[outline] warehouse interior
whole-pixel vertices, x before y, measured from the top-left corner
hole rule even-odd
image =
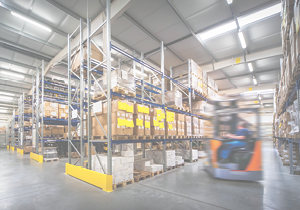
[[[0,209],[94,209],[99,208],[150,209],[297,209],[300,203],[296,195],[300,178],[299,101],[300,7],[299,0],[191,0],[187,1],[169,0],[0,0],[0,149],[1,167]]]

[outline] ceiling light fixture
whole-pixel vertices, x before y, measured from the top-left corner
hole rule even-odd
[[[53,31],[49,28],[41,24],[34,21],[19,14],[12,11],[11,10],[11,14],[14,16],[19,18],[23,20],[39,27],[49,32]]]
[[[4,71],[1,71],[1,73],[7,75],[16,77],[20,78],[24,78],[24,76],[22,75],[20,75],[8,72]]]
[[[259,95],[259,100],[261,100],[261,95]]]
[[[8,111],[6,110],[0,110],[0,113],[6,113]]]
[[[253,82],[256,86],[257,85],[257,81],[256,78],[253,78]]]
[[[13,98],[12,97],[0,96],[0,100],[13,100]]]
[[[233,2],[233,0],[227,0],[228,5],[229,4],[232,4]]]
[[[241,27],[257,21],[273,15],[277,14],[281,12],[281,3],[280,3],[278,4],[277,4],[268,8],[262,10],[246,16],[244,17],[238,18],[239,25],[241,26]]]
[[[0,92],[0,94],[12,96],[15,96],[15,94],[13,94],[5,92]]]
[[[251,73],[252,71],[253,73],[253,68],[252,63],[248,63],[248,67]]]
[[[208,32],[205,32],[197,35],[203,40],[207,40],[208,39],[222,34],[237,28],[236,22],[234,21],[231,22],[223,25],[207,31]]]
[[[238,34],[243,50],[244,49],[247,47],[244,37],[243,33],[241,30]]]

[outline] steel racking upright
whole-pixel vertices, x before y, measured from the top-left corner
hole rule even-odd
[[[10,128],[11,127],[10,131],[11,133],[10,132],[11,138],[11,148],[14,152],[15,146],[15,118],[16,118],[15,114],[15,110],[14,108],[13,113],[11,119],[11,124]]]

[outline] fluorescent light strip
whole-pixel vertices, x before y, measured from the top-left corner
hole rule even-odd
[[[0,113],[6,113],[8,111],[6,110],[0,110]]]
[[[253,73],[253,68],[252,63],[248,63],[248,67],[251,73],[252,71]]]
[[[1,71],[1,73],[7,75],[16,77],[20,78],[24,78],[24,76],[22,75],[20,75],[8,72],[4,71]]]
[[[19,18],[23,20],[39,27],[49,32],[53,31],[49,28],[30,19],[27,18],[19,14],[12,11],[11,10],[11,14],[14,16]]]
[[[275,5],[265,9],[243,17],[238,18],[238,20],[240,27],[250,24],[257,21],[268,17],[279,13],[281,12],[281,3]],[[202,33],[197,35],[202,39],[200,40],[206,40],[213,37],[223,34],[237,28],[235,21],[231,21],[226,24],[219,26],[215,28]],[[227,0],[228,3],[233,1],[231,0]]]
[[[233,0],[227,0],[228,5],[229,4],[232,4],[233,2]]]
[[[0,100],[13,100],[13,98],[12,97],[0,96]]]
[[[254,77],[253,79],[253,83],[256,85],[257,85],[257,81]]]
[[[277,14],[281,12],[281,3],[275,5],[265,9],[249,15],[244,17],[238,18],[239,25],[241,26],[241,27],[257,21],[273,15]]]
[[[243,33],[241,30],[238,34],[243,50],[244,49],[247,47],[244,37]]]
[[[12,96],[15,96],[15,94],[8,93],[4,92],[0,92],[0,94]]]
[[[208,39],[222,34],[237,28],[236,22],[234,21],[231,22],[226,24],[225,24],[221,26],[215,28],[203,33],[199,34],[199,35],[202,40],[206,40]]]

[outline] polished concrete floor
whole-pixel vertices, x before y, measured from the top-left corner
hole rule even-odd
[[[132,210],[137,209],[162,209],[166,210],[173,209],[203,209],[216,210],[221,209],[250,210],[269,209],[267,210],[279,209],[291,210],[294,209],[300,209],[300,176],[289,174],[289,168],[283,166],[275,150],[273,149],[271,141],[265,141],[263,144],[264,181],[254,183],[250,182],[227,181],[214,179],[203,170],[201,162],[190,164],[189,162],[186,166],[140,182],[118,189],[111,193],[106,193],[100,189],[64,174],[64,164],[67,160],[62,160],[55,162],[40,164],[30,159],[28,155],[20,155],[15,152],[0,149],[0,209],[18,210],[21,209],[56,210],[65,209],[69,210],[112,209]]]

